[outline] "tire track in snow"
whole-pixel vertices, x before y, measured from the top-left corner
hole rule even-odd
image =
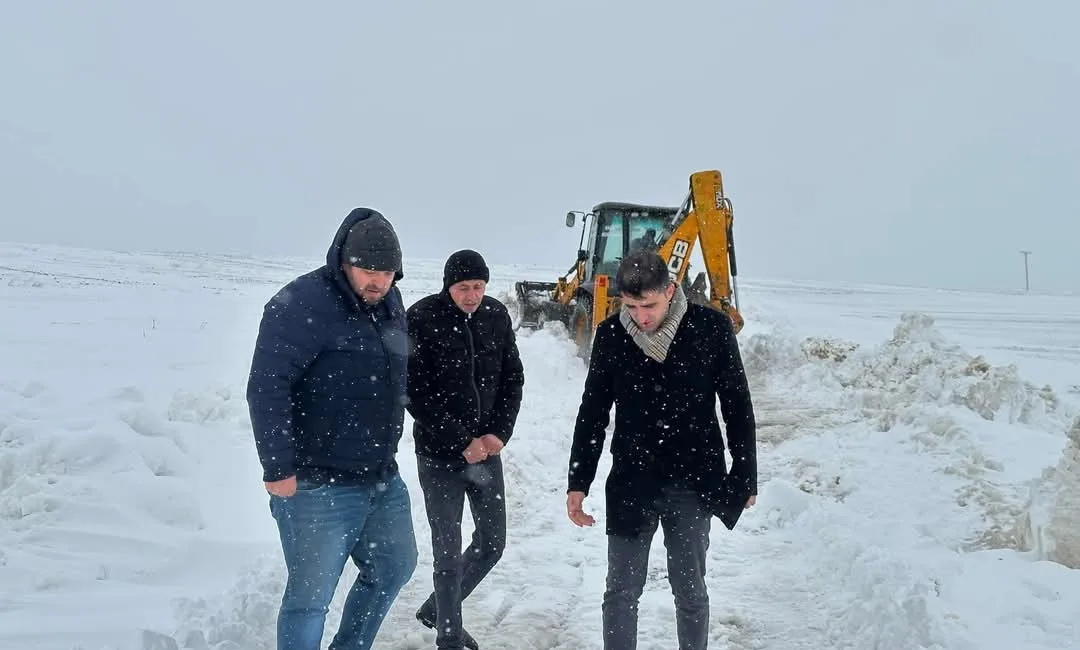
[[[707,579],[711,601],[710,647],[731,650],[806,650],[831,647],[826,632],[830,613],[820,606],[826,594],[806,579],[807,570],[804,561],[791,559],[800,555],[800,542],[787,535],[778,536],[766,525],[758,524],[762,510],[769,507],[767,494],[761,494],[754,508],[746,512],[734,531],[728,531],[717,519],[713,520]],[[842,419],[840,411],[799,402],[793,395],[772,393],[758,375],[751,378],[757,424],[759,469],[759,486],[765,486],[780,470],[774,450],[788,440],[828,427]],[[674,617],[674,608],[669,606],[669,618]]]

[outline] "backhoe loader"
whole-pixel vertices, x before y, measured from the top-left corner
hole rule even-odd
[[[578,216],[582,216],[582,234],[576,261],[565,274],[554,282],[518,281],[515,285],[516,298],[520,308],[519,327],[539,329],[547,322],[561,322],[576,342],[579,356],[588,362],[595,326],[619,309],[618,288],[613,286],[616,271],[624,255],[640,247],[651,247],[666,261],[673,281],[683,287],[689,301],[710,306],[729,315],[737,333],[742,329],[744,322],[738,308],[737,271],[734,252],[732,204],[724,194],[721,172],[714,170],[691,173],[688,195],[678,208],[618,202],[606,202],[595,205],[590,212],[571,211],[566,214],[566,227],[574,227]],[[688,282],[689,259],[699,241],[706,271],[698,274],[693,283]]]

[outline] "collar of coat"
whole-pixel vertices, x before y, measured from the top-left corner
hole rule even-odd
[[[620,322],[634,341],[643,351],[646,355],[658,362],[662,363],[666,358],[667,353],[676,332],[687,310],[687,299],[681,288],[677,284],[667,314],[657,329],[650,333],[640,329],[630,316],[628,308],[624,305],[620,308]]]

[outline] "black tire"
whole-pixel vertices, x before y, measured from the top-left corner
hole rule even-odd
[[[568,327],[571,336],[576,343],[578,356],[588,364],[591,354],[593,334],[592,311],[592,300],[590,296],[583,294],[576,297],[574,307],[569,320]]]

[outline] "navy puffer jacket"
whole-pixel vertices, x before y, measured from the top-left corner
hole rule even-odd
[[[293,280],[265,304],[247,384],[247,399],[257,450],[266,482],[292,477],[369,484],[397,471],[395,456],[403,428],[408,348],[404,305],[396,281],[402,277],[400,269],[388,296],[372,307],[357,298],[342,269],[342,247],[348,230],[362,219],[385,219],[379,212],[357,207],[342,222],[327,253],[325,265]]]

